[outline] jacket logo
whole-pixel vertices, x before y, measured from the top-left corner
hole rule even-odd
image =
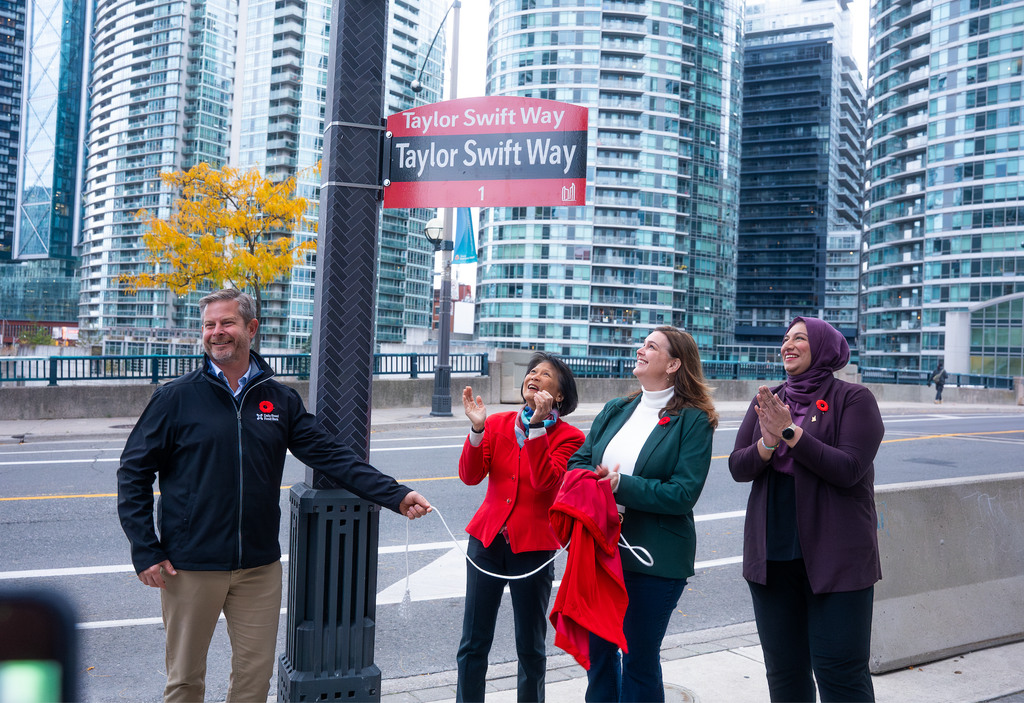
[[[260,412],[256,414],[255,420],[266,421],[279,421],[279,415],[273,413],[274,407],[273,403],[267,400],[259,402],[259,408]]]

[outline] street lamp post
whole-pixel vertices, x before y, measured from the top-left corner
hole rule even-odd
[[[452,210],[448,207],[445,211],[443,220],[435,217],[426,223],[424,230],[427,240],[433,245],[435,252],[440,251],[442,256],[442,275],[439,299],[438,357],[434,372],[434,383],[430,416],[451,417],[451,370],[449,354],[450,345],[451,267],[453,244],[450,234],[452,230],[451,222]]]
[[[451,368],[450,364],[451,266],[453,246],[453,210],[445,207],[443,219],[434,218],[425,225],[425,236],[442,256],[442,276],[439,304],[438,360],[435,366],[433,395],[430,416],[451,417]],[[449,99],[454,100],[458,95],[458,61],[461,0],[453,0],[439,26],[425,56],[417,78],[409,85],[416,94],[422,90],[422,73],[437,38],[450,12],[454,9],[452,29],[452,60]]]

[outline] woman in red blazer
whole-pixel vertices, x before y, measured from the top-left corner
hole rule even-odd
[[[475,485],[488,478],[486,497],[466,529],[470,536],[467,555],[478,567],[494,574],[514,575],[532,572],[550,559],[560,545],[549,522],[548,511],[561,484],[569,458],[584,442],[584,433],[560,419],[575,410],[578,398],[573,372],[560,359],[544,352],[531,356],[521,390],[525,404],[520,410],[489,415],[482,399],[467,386],[462,393],[465,411],[473,426],[459,461],[459,477],[466,485]],[[518,659],[518,701],[544,701],[546,661],[546,614],[553,578],[553,563],[525,579],[507,579],[486,575],[467,562],[467,581],[463,633],[457,657],[457,701],[484,701],[487,663],[503,591],[507,583],[511,592]]]

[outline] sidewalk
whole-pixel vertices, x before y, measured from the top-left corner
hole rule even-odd
[[[754,624],[750,622],[730,626],[668,636],[663,643],[662,656],[667,703],[767,703],[769,699],[762,656]],[[1024,642],[983,650],[920,666],[895,671],[872,677],[878,703],[972,703],[1024,701],[1024,674],[1020,671],[1024,656]],[[447,671],[423,676],[383,680],[381,703],[421,703],[454,701],[456,672]],[[567,654],[548,656],[546,695],[549,702],[583,701],[586,688],[586,672]],[[489,666],[487,700],[491,703],[514,703],[516,699],[516,662]]]

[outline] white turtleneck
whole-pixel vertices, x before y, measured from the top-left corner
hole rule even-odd
[[[659,413],[668,403],[674,393],[674,388],[670,387],[664,390],[654,391],[643,390],[639,404],[625,423],[610,441],[605,450],[602,461],[603,466],[612,468],[618,465],[620,475],[632,475],[641,450],[651,433],[659,422]]]

